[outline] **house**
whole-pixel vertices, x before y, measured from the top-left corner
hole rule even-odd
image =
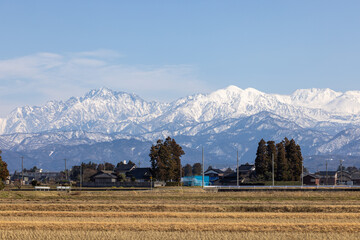
[[[30,184],[34,179],[35,181],[35,177],[32,175],[30,173],[30,176],[27,172],[22,174],[23,173],[19,173],[15,172],[12,176],[11,174],[11,182],[19,182],[23,185],[27,185]]]
[[[320,185],[336,185],[338,176],[337,171],[320,171],[314,174],[318,175],[320,178]]]
[[[249,175],[253,172],[255,171],[255,165],[253,164],[245,163],[247,164],[243,164],[239,166],[239,174],[244,175]]]
[[[136,168],[136,165],[130,161],[127,163],[125,159],[124,161],[119,163],[115,169],[115,172],[119,174],[126,174],[126,173],[131,171]]]
[[[255,165],[250,164],[246,163],[239,166],[238,170],[239,174],[239,184],[245,185],[249,183],[247,182],[250,182],[251,178],[254,178],[256,174],[255,173]],[[237,176],[238,176],[237,172],[234,172],[227,175],[226,175],[216,183],[214,184],[223,185],[237,185]]]
[[[352,177],[350,173],[346,171],[338,171],[337,174],[338,178],[337,180],[337,184],[342,185],[353,185]]]
[[[360,171],[354,171],[356,172],[352,172],[351,175],[351,179],[354,185],[360,185]]]
[[[102,170],[95,174],[90,177],[90,180],[93,182],[100,184],[112,183],[116,183],[117,181],[117,174],[112,171],[108,171]]]
[[[228,168],[223,172],[223,176],[226,176],[230,174],[234,173],[234,170],[230,169],[232,168]]]
[[[131,179],[135,179],[136,182],[141,182],[150,181],[152,177],[151,168],[135,168],[130,171],[126,173],[126,177]]]
[[[223,177],[224,176],[224,172],[222,170],[213,168],[210,166],[204,173],[204,175],[209,177],[209,180],[212,185],[213,185],[215,181]]]
[[[24,171],[23,173],[21,172],[16,172],[15,170],[14,174],[11,175],[11,181],[21,181],[21,180],[23,176],[24,182],[23,184],[30,184],[32,180],[35,180],[40,181],[43,183],[48,183],[51,181],[58,181],[62,179],[62,176],[60,172],[46,172],[38,171],[34,172]]]
[[[308,174],[303,176],[303,181],[304,185],[319,185],[320,183],[320,176],[313,174]]]

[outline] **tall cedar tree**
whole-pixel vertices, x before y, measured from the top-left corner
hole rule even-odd
[[[170,160],[172,161],[171,168],[172,174],[171,179],[172,179],[177,182],[179,182],[181,181],[180,176],[182,166],[181,163],[181,156],[185,154],[185,153],[180,145],[177,144],[175,140],[169,137],[165,140],[170,142],[171,156],[172,159]]]
[[[294,139],[288,140],[286,137],[282,142],[275,145],[275,142],[271,141],[265,142],[262,138],[259,144],[257,152],[257,156],[255,160],[255,164],[257,176],[259,180],[270,180],[272,176],[272,163],[271,158],[274,153],[274,165],[275,179],[278,181],[299,181],[301,176],[301,170],[303,159],[300,146],[296,143]]]
[[[297,144],[296,145],[296,149],[297,161],[294,167],[295,176],[296,176],[299,181],[301,178],[302,169],[303,165],[303,159],[301,151],[301,147]]]
[[[289,179],[288,165],[286,156],[285,149],[283,142],[276,144],[277,152],[277,160],[276,158],[277,164],[276,177],[276,181],[285,181]]]
[[[267,144],[267,157],[268,161],[267,170],[265,173],[265,176],[266,180],[272,180],[272,161],[272,157],[274,157],[274,175],[275,175],[277,167],[276,160],[277,156],[276,151],[277,151],[276,149],[275,142],[273,141],[268,141]]]
[[[264,139],[261,139],[258,145],[257,153],[256,154],[255,165],[257,177],[260,179],[266,179],[266,174],[268,169],[268,165],[269,159],[268,160],[266,141],[265,143]]]
[[[298,157],[297,150],[297,146],[294,140],[292,138],[287,146],[286,151],[286,153],[287,157],[289,166],[291,179],[288,180],[294,181],[298,181],[300,178],[300,173],[298,176],[298,167],[300,159]],[[301,166],[300,169],[301,171]]]
[[[180,181],[181,156],[185,154],[180,145],[177,144],[175,140],[168,137],[164,142],[159,139],[156,144],[151,146],[149,157],[150,155],[150,160],[153,173],[156,179],[164,181]]]
[[[1,155],[0,156],[0,181],[2,181],[6,179],[9,175],[9,172],[7,168],[7,163],[3,161],[2,162],[2,158]],[[0,154],[1,154],[2,153],[0,149]]]
[[[192,166],[190,164],[186,164],[184,168],[184,176],[192,176]]]
[[[192,174],[193,176],[197,176],[202,175],[202,165],[199,163],[194,163],[192,167]]]

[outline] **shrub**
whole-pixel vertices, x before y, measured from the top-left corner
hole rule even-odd
[[[36,180],[32,180],[31,183],[32,186],[39,186],[42,184]]]

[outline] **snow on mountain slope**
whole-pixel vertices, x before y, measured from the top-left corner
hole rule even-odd
[[[93,144],[100,142],[109,142],[121,139],[135,139],[140,141],[144,141],[142,138],[136,137],[120,134],[114,134],[94,133],[82,131],[70,131],[66,132],[60,131],[62,132],[54,132],[32,133],[25,133],[27,134],[20,133],[4,135],[0,135],[0,149],[6,149],[16,151],[23,151],[27,149],[36,149],[50,145],[58,144],[65,145]]]
[[[327,154],[336,152],[336,153],[340,154],[340,150],[344,151],[346,147],[353,145],[354,145],[355,141],[356,143],[360,142],[360,128],[355,128],[357,129],[351,128],[353,129],[349,129],[342,131],[335,136],[330,140],[317,148],[317,154]],[[358,154],[360,151],[359,147],[358,149],[359,144],[356,144],[356,147]],[[348,151],[348,152],[344,154],[350,154],[354,151]]]
[[[65,102],[51,101],[41,107],[30,107],[28,106],[16,109],[9,115],[3,128],[2,134],[17,133],[32,133],[45,131],[62,130],[68,131],[71,130],[82,130],[107,133],[114,132],[119,132],[133,124],[133,132],[140,134],[143,130],[141,126],[136,129],[136,124],[158,116],[162,113],[162,109],[166,104],[145,101],[139,97],[133,94],[112,91],[105,88],[98,90],[92,90],[83,97],[79,98],[74,97]]]
[[[117,92],[104,88],[97,90],[92,90],[82,97],[73,97],[65,102],[59,101],[51,101],[40,107],[31,107],[27,106],[15,109],[6,119],[0,120],[0,134],[23,133],[34,133],[50,131],[82,131],[108,133],[116,132],[138,136],[146,134],[150,136],[152,132],[165,131],[166,134],[186,134],[195,135],[205,127],[210,126],[217,122],[253,115],[262,112],[270,112],[289,120],[302,127],[309,128],[314,127],[320,122],[327,122],[336,125],[342,125],[351,124],[360,125],[360,92],[354,91],[343,93],[333,91],[329,89],[309,89],[297,90],[290,96],[264,93],[252,88],[242,89],[235,86],[230,86],[226,88],[218,90],[209,94],[199,94],[182,98],[170,103],[147,102],[136,95],[122,92]]]
[[[294,93],[289,96],[291,100],[290,104],[297,106],[307,107],[312,108],[322,108],[332,101],[338,97],[342,95],[342,93],[333,91],[333,90],[327,88],[325,89],[319,89],[314,88],[310,89],[300,89],[295,91]]]
[[[358,91],[348,91],[338,97],[330,102],[324,107],[327,111],[355,115],[355,114],[359,114],[360,110],[360,92]]]

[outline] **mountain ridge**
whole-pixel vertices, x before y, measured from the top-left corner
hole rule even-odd
[[[267,94],[252,88],[242,89],[232,85],[226,88],[218,90],[208,94],[197,94],[179,99],[169,103],[162,103],[154,101],[148,102],[137,95],[123,92],[118,92],[105,88],[90,91],[81,97],[73,97],[65,101],[50,101],[42,106],[20,107],[11,112],[6,118],[0,119],[0,134],[23,133],[31,133],[56,130],[82,130],[108,133],[119,132],[131,124],[141,124],[142,126],[137,129],[138,133],[149,132],[166,124],[179,121],[188,123],[215,121],[252,115],[265,110],[293,120],[305,127],[320,121],[359,124],[360,120],[360,95],[360,91],[349,91],[344,93],[336,92],[330,89],[303,89],[297,90],[291,95]],[[133,125],[135,133],[137,127]]]
[[[149,155],[145,151],[157,138],[174,137],[188,151],[183,160],[187,162],[198,161],[201,145],[209,149],[209,164],[225,167],[232,164],[232,151],[241,150],[240,161],[253,162],[258,141],[262,138],[268,140],[281,141],[284,137],[293,138],[302,146],[305,162],[309,168],[316,165],[313,158],[307,156],[327,156],[341,153],[343,157],[350,156],[360,156],[360,151],[355,147],[360,140],[360,99],[360,91],[337,92],[330,89],[298,89],[290,95],[268,94],[252,88],[242,89],[236,86],[231,85],[223,89],[220,89],[208,94],[196,94],[165,103],[144,100],[139,95],[114,91],[107,88],[94,89],[79,97],[72,97],[65,101],[49,101],[41,106],[26,106],[17,108],[6,117],[0,120],[0,148],[10,157],[26,155],[36,164],[52,167],[56,157],[65,157],[69,153],[79,162],[79,155],[85,160],[95,160],[86,151],[93,152],[93,146],[100,151],[102,145],[107,147],[104,156],[97,154],[98,161],[113,161],[114,153],[123,154],[117,158],[133,157],[134,162]],[[132,156],[126,153],[127,146],[121,147],[122,151],[115,149],[120,143],[131,145]],[[69,152],[60,153],[55,149],[62,149]],[[16,164],[10,163],[11,167],[16,169]]]

